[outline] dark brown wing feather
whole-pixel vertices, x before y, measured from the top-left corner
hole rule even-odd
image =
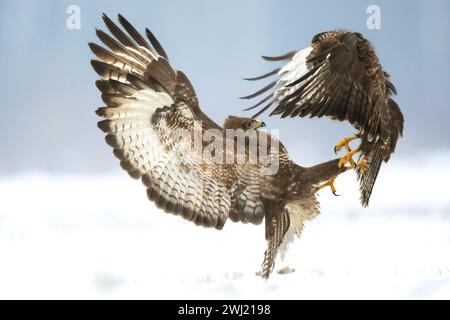
[[[379,126],[385,111],[386,88],[384,75],[370,43],[358,34],[333,32],[314,37],[312,45],[313,49],[307,59],[307,63],[314,72],[300,81],[296,81],[291,84],[294,88],[293,92],[287,96],[282,98],[272,113],[287,116],[297,115],[301,117],[320,117],[325,116],[342,121],[346,120],[363,132],[367,132],[371,140],[383,130]]]
[[[275,61],[288,60],[292,58],[295,54],[297,52],[293,51],[291,51],[287,53],[279,56],[262,56],[263,59],[267,61]]]
[[[303,65],[304,71],[290,81],[283,67],[279,73],[280,79],[277,83],[267,86],[274,91],[262,101],[247,109],[259,107],[265,101],[269,102],[255,116],[274,106],[271,115],[279,115],[283,117],[327,117],[341,121],[348,121],[359,130],[363,141],[362,146],[363,155],[367,158],[370,167],[367,173],[359,172],[363,206],[367,204],[382,161],[387,161],[394,150],[397,140],[403,129],[403,116],[397,104],[389,97],[397,92],[389,78],[389,74],[383,71],[373,48],[371,44],[358,33],[339,31],[330,31],[317,34],[312,40],[311,52],[304,59]],[[288,74],[296,75],[296,68],[301,68],[296,63],[297,54],[287,66],[292,65],[292,70],[287,70]],[[259,91],[247,97],[253,97],[262,93]]]

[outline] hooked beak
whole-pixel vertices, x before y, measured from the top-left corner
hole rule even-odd
[[[257,129],[262,127],[266,127],[266,124],[262,121],[258,119],[255,119],[253,124],[251,128],[252,129]]]

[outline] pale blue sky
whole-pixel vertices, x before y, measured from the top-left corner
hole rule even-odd
[[[88,62],[92,57],[86,43],[95,40],[94,27],[103,27],[100,14],[104,12],[113,17],[122,12],[138,29],[151,28],[165,48],[174,66],[185,71],[195,85],[203,110],[219,123],[229,114],[252,115],[241,111],[246,104],[236,98],[251,92],[262,84],[246,83],[241,77],[256,75],[272,69],[274,65],[259,58],[260,54],[275,55],[307,46],[312,36],[318,32],[335,28],[341,28],[362,32],[375,46],[383,66],[390,73],[399,93],[397,100],[406,117],[405,138],[400,141],[395,159],[428,151],[450,149],[450,100],[448,96],[450,79],[450,1],[443,0],[421,1],[280,1],[270,0],[216,1],[212,0],[96,1],[23,1],[1,0],[0,5],[1,76],[0,81],[2,101],[0,108],[2,151],[0,159],[0,174],[34,170],[64,172],[103,172],[117,169],[117,164],[96,125],[97,118],[93,111],[102,104],[94,84],[96,77]],[[297,162],[306,165],[332,157],[332,148],[337,139],[354,131],[350,126],[325,120],[312,120],[304,119],[280,120],[263,116],[268,126],[281,129],[281,139]],[[81,7],[81,30],[67,30],[66,25],[66,9],[71,3]],[[366,9],[371,3],[381,7],[381,30],[368,30],[366,26]]]

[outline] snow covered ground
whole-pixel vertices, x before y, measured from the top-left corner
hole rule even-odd
[[[227,223],[223,231],[203,229],[174,216],[162,213],[147,201],[143,186],[120,172],[99,176],[54,176],[43,174],[23,174],[0,178],[0,298],[178,298],[182,299],[221,298],[258,298],[279,299],[302,298],[450,298],[450,201],[448,183],[450,179],[450,156],[445,154],[408,161],[394,160],[381,170],[369,209],[359,207],[356,181],[353,172],[341,177],[335,182],[341,197],[336,198],[327,190],[320,191],[322,214],[306,226],[302,237],[290,247],[285,261],[277,261],[275,271],[287,265],[297,271],[287,275],[274,274],[266,283],[254,275],[261,263],[266,245],[262,226]]]

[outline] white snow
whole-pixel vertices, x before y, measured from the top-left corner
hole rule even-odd
[[[256,276],[263,258],[265,243],[262,226],[244,225],[228,222],[222,232],[200,228],[176,216],[165,214],[148,202],[143,185],[120,172],[104,176],[56,176],[31,173],[0,178],[0,298],[178,298],[182,299],[257,298],[279,299],[312,298],[450,298],[450,199],[448,190],[450,154],[443,154],[406,161],[394,159],[381,170],[369,208],[360,208],[358,200],[358,187],[353,172],[337,178],[336,185],[341,197],[334,197],[329,190],[322,190],[320,196],[322,215],[307,224],[301,239],[291,245],[285,261],[277,261],[275,271],[287,265],[297,271],[284,276],[276,273],[266,282]]]

